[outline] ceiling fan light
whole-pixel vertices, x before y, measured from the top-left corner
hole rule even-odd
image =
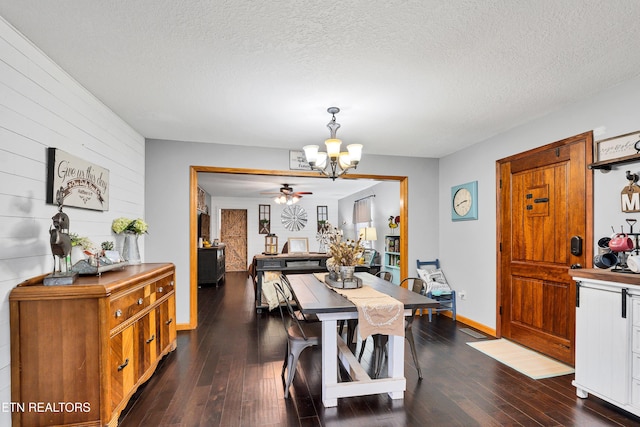
[[[361,158],[362,152],[362,148],[363,148],[362,144],[351,144],[347,146],[347,148],[351,162],[358,164]]]
[[[326,140],[325,139],[325,143],[327,151],[327,155],[332,159],[334,159],[338,157],[340,153],[340,149],[342,141],[339,139],[335,138],[331,138]]]

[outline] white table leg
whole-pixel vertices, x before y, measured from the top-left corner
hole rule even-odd
[[[404,379],[404,342],[405,338],[401,336],[389,335],[388,362],[388,378],[400,378]],[[402,391],[392,391],[387,394],[393,399],[403,399],[404,395],[404,386]]]
[[[327,398],[327,387],[334,386],[338,383],[337,375],[338,371],[337,360],[337,321],[335,320],[322,320],[322,398],[324,407],[333,407],[337,406],[337,398]]]

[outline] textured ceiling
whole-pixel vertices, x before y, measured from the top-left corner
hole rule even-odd
[[[404,0],[331,2],[304,0],[259,1],[93,0],[5,0],[0,3],[0,14],[78,81],[145,137],[295,149],[311,143],[321,143],[327,136],[328,106],[340,106],[338,137],[347,143],[364,143],[363,162],[367,153],[432,157],[444,156],[640,74],[640,1],[548,0],[430,0],[408,1]]]

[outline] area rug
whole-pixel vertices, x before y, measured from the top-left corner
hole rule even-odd
[[[574,373],[574,369],[569,366],[536,352],[504,339],[476,342],[468,342],[467,344],[481,352],[533,379],[542,379]]]

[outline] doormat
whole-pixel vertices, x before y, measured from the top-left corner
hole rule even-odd
[[[571,374],[575,372],[573,368],[548,357],[504,339],[476,342],[468,342],[467,344],[481,352],[533,379],[540,379]]]
[[[486,336],[480,333],[468,328],[460,328],[459,331],[478,339],[482,339],[486,338]]]

